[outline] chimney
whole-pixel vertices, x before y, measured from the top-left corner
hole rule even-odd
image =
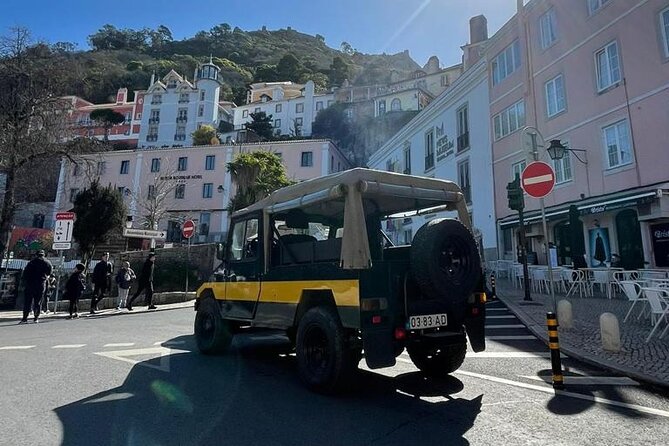
[[[126,88],[119,88],[118,93],[117,91],[116,103],[119,104],[125,104],[127,101],[128,93],[128,89]]]
[[[487,18],[483,15],[478,15],[470,19],[470,44],[475,44],[486,40],[488,39]]]

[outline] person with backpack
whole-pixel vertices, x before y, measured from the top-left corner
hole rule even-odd
[[[67,319],[78,318],[78,301],[86,287],[85,285],[86,281],[83,271],[85,270],[85,266],[80,263],[75,266],[75,269],[68,279],[65,285],[65,292],[64,297],[69,300],[69,315]]]
[[[136,279],[136,273],[132,270],[128,261],[124,261],[121,267],[116,275],[115,280],[118,286],[117,310],[122,310],[120,309],[125,308],[127,299],[130,289],[132,281]]]
[[[51,263],[44,258],[45,254],[44,250],[39,250],[34,258],[28,263],[23,272],[23,279],[25,282],[24,303],[23,316],[19,324],[27,324],[29,313],[33,310],[34,323],[38,323],[41,309],[41,302],[45,292],[47,279],[51,274],[53,269]]]

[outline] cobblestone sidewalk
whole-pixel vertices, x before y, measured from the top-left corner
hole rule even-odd
[[[669,334],[660,341],[659,337],[662,327],[656,333],[649,343],[644,342],[652,328],[649,321],[643,318],[636,319],[642,307],[637,304],[631,317],[623,324],[623,320],[631,304],[620,294],[609,300],[604,296],[583,298],[571,296],[566,299],[572,303],[574,326],[570,329],[559,328],[560,344],[563,353],[580,360],[612,370],[636,379],[667,388],[669,387]],[[535,304],[529,305],[523,304],[523,289],[515,288],[508,280],[497,280],[497,295],[536,336],[547,343],[546,320],[546,313],[553,310],[553,304],[549,295],[545,294],[532,293],[532,298]],[[599,323],[599,316],[606,312],[613,313],[618,319],[620,327],[622,348],[620,352],[605,351],[602,347]],[[565,298],[563,293],[556,293],[557,302]]]

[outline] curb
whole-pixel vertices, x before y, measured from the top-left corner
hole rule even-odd
[[[625,375],[638,381],[658,387],[664,391],[669,390],[669,383],[639,372],[637,370],[594,357],[590,356],[586,353],[561,343],[560,348],[561,352],[572,358],[594,366],[610,370]],[[544,324],[538,324],[529,316],[514,302],[498,293],[498,299],[502,301],[508,308],[526,327],[535,336],[548,346],[548,337]]]

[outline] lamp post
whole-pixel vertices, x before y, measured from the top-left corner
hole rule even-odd
[[[133,216],[131,215],[129,215],[126,217],[125,228],[130,229],[132,228],[133,224]],[[126,254],[128,251],[128,246],[129,242],[128,237],[125,237],[125,248]]]

